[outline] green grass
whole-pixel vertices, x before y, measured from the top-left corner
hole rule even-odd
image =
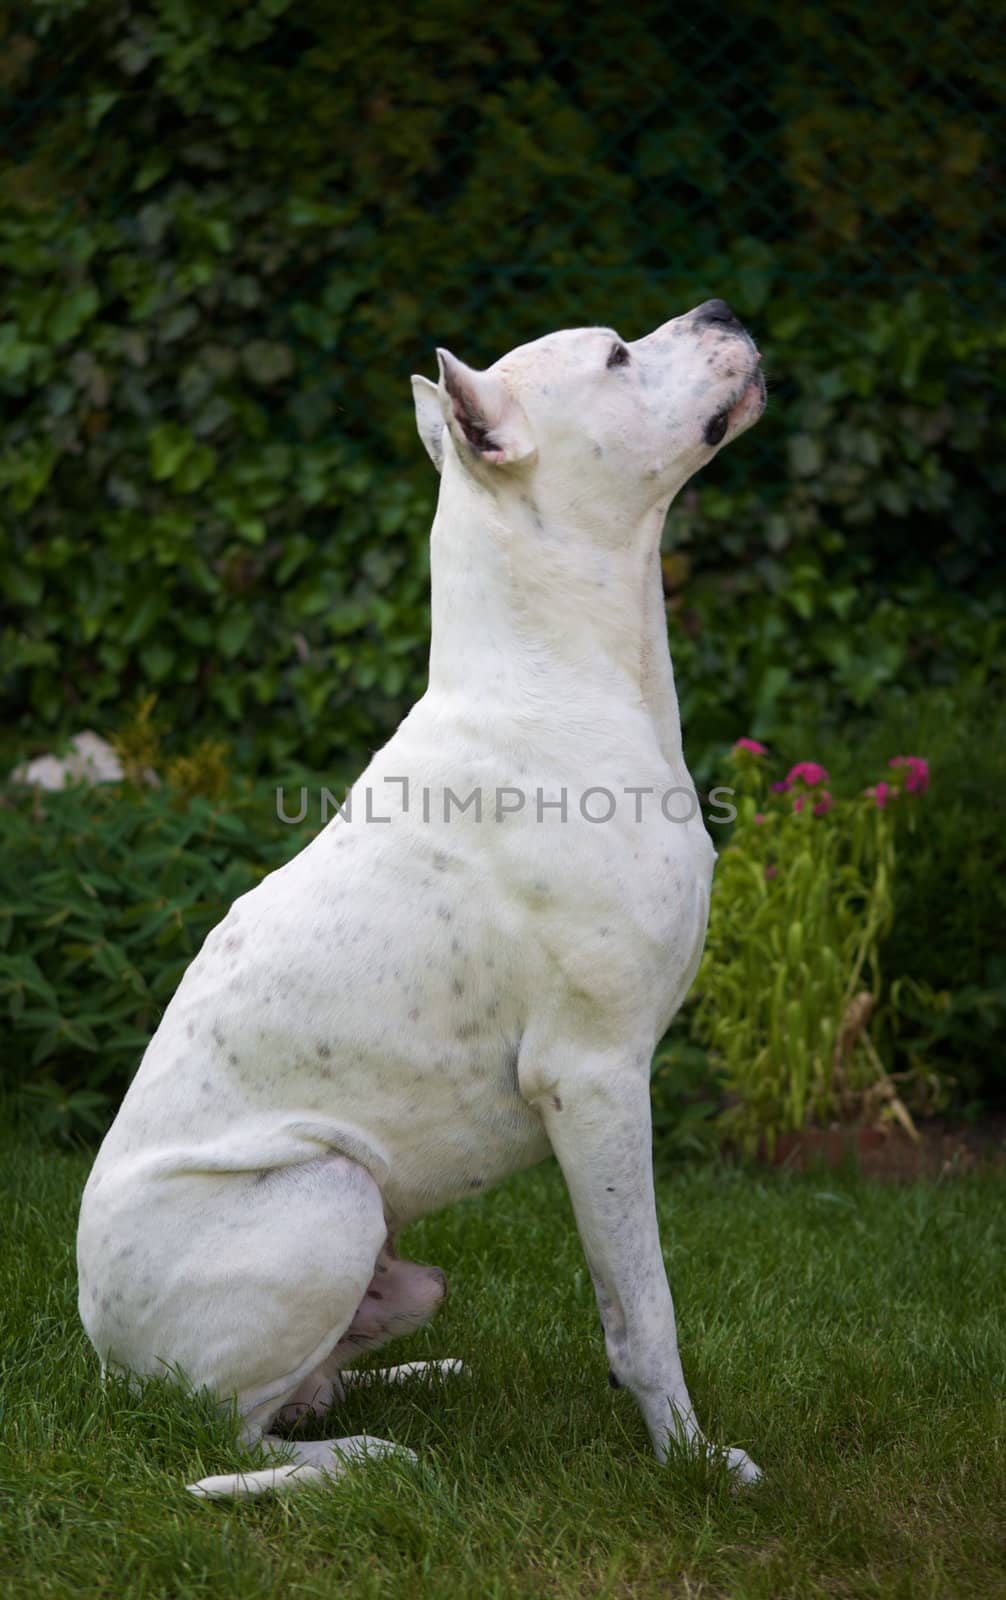
[[[744,1597],[991,1597],[1006,1594],[1003,1373],[1006,1369],[1006,1214],[1002,1180],[987,1175],[904,1189],[870,1187],[851,1175],[759,1176],[707,1166],[661,1177],[660,1208],[687,1376],[710,1437],[749,1448],[767,1474],[762,1486],[735,1494],[724,1474],[700,1461],[654,1462],[631,1396],[610,1391],[592,1293],[557,1170],[550,1165],[409,1231],[405,1252],[446,1267],[452,1296],[429,1329],[396,1347],[390,1359],[463,1356],[468,1373],[429,1388],[357,1390],[337,1431],[371,1431],[412,1445],[422,1464],[369,1463],[333,1487],[313,1487],[286,1501],[200,1504],[185,1493],[184,1482],[249,1461],[208,1403],[155,1384],[140,1401],[98,1385],[96,1361],[76,1321],[73,1250],[75,1211],[88,1160],[11,1140],[0,1146],[0,1593],[12,1596],[274,1597],[717,1596]]]

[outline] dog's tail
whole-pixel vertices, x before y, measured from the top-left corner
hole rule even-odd
[[[201,1499],[241,1499],[270,1493],[289,1494],[306,1484],[338,1479],[355,1462],[365,1459],[379,1459],[394,1455],[415,1463],[415,1453],[402,1446],[366,1435],[353,1436],[334,1440],[292,1442],[267,1434],[261,1443],[271,1452],[286,1458],[274,1466],[257,1470],[208,1477],[186,1486],[188,1491]]]

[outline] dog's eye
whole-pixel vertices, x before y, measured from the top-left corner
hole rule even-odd
[[[623,366],[629,363],[630,359],[630,354],[626,347],[621,343],[617,343],[612,346],[606,364],[608,368]]]

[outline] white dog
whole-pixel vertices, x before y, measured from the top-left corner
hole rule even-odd
[[[98,1156],[83,1197],[78,1242],[81,1317],[106,1369],[174,1375],[237,1405],[248,1441],[308,1410],[322,1414],[342,1391],[338,1372],[367,1350],[427,1322],[447,1291],[442,1272],[397,1258],[393,1242],[404,1225],[555,1153],[567,1183],[600,1308],[612,1381],[633,1391],[661,1459],[672,1436],[701,1440],[683,1375],[655,1213],[648,1074],[654,1047],[687,993],[702,953],[714,856],[684,760],[662,598],[659,543],[668,504],[687,479],[762,414],[765,395],[756,349],[726,303],[713,299],[630,345],[603,327],[558,332],[517,349],[480,373],[440,350],[440,384],[413,379],[419,432],[443,479],[432,534],[432,644],[428,690],[353,788],[349,805],[297,858],[238,901],[208,939],[170,1004]],[[395,1448],[367,1437],[291,1445],[294,1463],[191,1485],[204,1495],[248,1495],[340,1472],[351,1457]],[[759,1475],[741,1450],[726,1455],[740,1480]]]

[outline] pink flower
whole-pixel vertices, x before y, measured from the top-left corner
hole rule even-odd
[[[829,773],[817,762],[801,762],[791,768],[782,785],[773,786],[786,791],[796,782],[801,782],[810,788],[828,781]]]
[[[832,803],[831,793],[827,790],[822,790],[819,800],[813,805],[813,816],[821,816],[825,814],[831,809]],[[792,810],[797,813],[803,810],[806,796],[799,795],[793,798]]]
[[[762,813],[755,813],[752,820],[754,824],[759,825],[763,824],[765,821],[765,815]]]
[[[867,789],[865,793],[875,799],[878,808],[882,809],[886,806],[888,799],[896,797],[898,790],[885,781],[881,781],[875,786]]]
[[[767,881],[775,878],[778,874],[778,866],[771,865],[764,868],[764,877]]]
[[[905,788],[907,792],[923,794],[927,792],[929,781],[929,768],[927,759],[911,756],[898,756],[891,759],[889,763],[890,767],[904,767],[908,769],[905,778]]]
[[[767,747],[755,740],[745,736],[738,739],[734,744],[732,748],[734,753],[741,750],[747,751],[755,755],[764,755],[768,754]]]

